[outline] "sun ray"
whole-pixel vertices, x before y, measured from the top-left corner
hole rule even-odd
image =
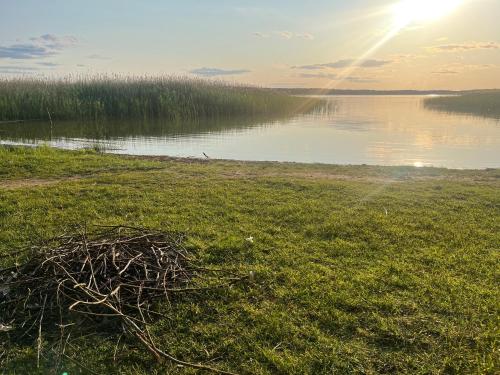
[[[355,72],[359,68],[360,64],[413,23],[420,23],[431,22],[443,17],[455,10],[465,1],[463,0],[401,0],[398,2],[388,6],[379,12],[372,13],[375,14],[383,14],[386,16],[392,16],[392,22],[382,37],[366,51],[338,74],[335,80],[330,80],[323,88],[324,90],[333,89],[339,86]]]

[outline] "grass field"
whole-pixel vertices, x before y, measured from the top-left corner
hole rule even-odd
[[[46,79],[0,79],[0,121],[35,120],[91,120],[114,119],[151,119],[186,120],[241,115],[269,115],[298,113],[309,110],[318,104],[318,100],[295,97],[268,89],[231,85],[227,83],[183,78],[159,77],[139,77],[97,76],[54,80]]]
[[[202,264],[244,273],[255,272],[255,282],[177,299],[172,310],[165,307],[165,317],[150,327],[160,346],[167,349],[181,359],[200,362],[242,374],[336,374],[367,373],[448,374],[493,374],[499,371],[499,318],[500,170],[462,171],[424,168],[316,165],[147,159],[103,155],[88,151],[72,152],[49,149],[0,148],[0,254],[7,254],[38,236],[47,237],[58,234],[72,224],[123,224],[180,230],[189,234],[189,246]],[[54,369],[54,357],[48,350],[50,343],[46,342],[38,370],[36,343],[18,343],[0,331],[0,372],[7,374],[88,373],[78,363],[98,374],[191,374],[192,370],[157,363],[133,340],[124,339],[118,344],[101,334],[71,339],[62,368]],[[253,245],[244,240],[253,235]]]
[[[437,97],[426,99],[425,104],[427,108],[450,112],[454,112],[495,118],[500,119],[500,91],[489,91],[485,92],[478,92],[468,93],[456,96],[449,96]]]

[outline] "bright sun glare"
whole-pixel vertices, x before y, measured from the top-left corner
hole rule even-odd
[[[402,0],[393,7],[393,14],[395,22],[399,27],[403,27],[413,23],[431,22],[441,18],[452,12],[454,10],[461,4],[463,0]]]

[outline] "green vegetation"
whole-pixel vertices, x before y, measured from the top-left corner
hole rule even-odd
[[[426,107],[432,109],[449,112],[454,112],[496,118],[500,119],[500,91],[485,91],[483,92],[471,92],[456,96],[435,97],[426,99],[425,102]]]
[[[318,103],[318,99],[308,99],[291,96],[268,89],[231,85],[221,82],[163,77],[149,78],[96,76],[88,78],[54,80],[44,79],[0,79],[0,121],[33,120],[87,120],[110,119],[167,119],[174,120],[246,115],[287,114],[309,110]]]
[[[175,309],[165,308],[165,316],[150,328],[159,345],[183,360],[207,362],[212,366],[246,374],[406,373],[410,374],[497,373],[500,365],[498,342],[499,291],[498,276],[500,233],[500,170],[460,171],[426,168],[342,166],[126,158],[87,151],[71,152],[48,149],[5,148],[0,150],[0,254],[7,254],[38,236],[47,237],[59,234],[72,224],[122,224],[178,230],[189,234],[189,246],[203,265],[256,275],[254,283],[192,296],[184,296],[173,302]],[[146,374],[192,374],[193,370],[158,364],[133,340],[122,339],[119,345],[98,332],[92,336],[70,338],[60,372],[84,373],[78,362],[97,373]],[[45,341],[38,371],[36,342],[17,342],[0,331],[0,367],[5,374],[48,373],[55,365],[49,342]],[[253,244],[244,239],[253,236]]]

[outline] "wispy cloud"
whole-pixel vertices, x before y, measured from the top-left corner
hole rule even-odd
[[[460,72],[449,69],[443,69],[441,70],[433,71],[432,74],[443,75],[447,75],[460,74],[458,73]]]
[[[374,83],[379,81],[377,79],[371,78],[355,76],[350,76],[344,77],[340,75],[333,73],[320,72],[316,73],[303,73],[299,75],[302,78],[319,79],[323,79],[339,81],[344,81],[354,83]]]
[[[110,60],[110,58],[108,57],[97,54],[92,54],[87,56],[88,59],[99,60]]]
[[[0,46],[0,58],[19,59],[31,59],[47,57],[56,55],[54,51],[47,50],[46,48],[37,46],[30,44],[16,44],[9,46]]]
[[[310,40],[314,40],[315,38],[313,34],[308,33],[304,33],[302,34],[296,34],[296,37],[301,39]]]
[[[359,84],[366,83],[376,83],[380,81],[378,80],[373,78],[357,77],[347,77],[343,80],[345,80],[352,83],[361,83]]]
[[[301,32],[303,33],[298,32],[284,31],[278,31],[277,34],[283,39],[294,39],[292,38],[307,40],[314,40],[315,38],[313,34],[306,32]]]
[[[303,73],[299,75],[302,78],[316,78],[329,79],[333,80],[338,78],[338,75],[334,73]]]
[[[436,52],[459,52],[475,50],[495,50],[500,49],[500,43],[496,42],[469,42],[467,43],[446,44],[442,45],[434,46],[427,48],[431,51]]]
[[[250,70],[242,69],[224,69],[216,68],[202,67],[204,68],[194,69],[189,72],[189,73],[200,76],[207,77],[228,76],[245,74],[251,72]]]
[[[59,36],[52,34],[44,34],[44,35],[37,37],[30,38],[30,41],[37,45],[41,45],[47,48],[54,50],[60,50],[76,45],[78,41],[76,37],[72,36]]]
[[[366,68],[375,68],[384,66],[392,63],[393,62],[389,60],[385,60],[367,59],[369,60],[364,60],[362,61],[358,64],[354,62],[354,63],[348,65],[353,65]]]
[[[299,39],[308,40],[312,40],[316,39],[314,35],[308,32],[295,32],[284,30],[282,31],[276,31],[269,34],[270,33],[260,32],[255,32],[252,34],[256,37],[264,39],[270,38],[273,35],[280,38],[284,40]]]
[[[17,75],[26,74],[32,74],[38,71],[37,67],[7,66],[0,66],[0,74],[13,74]]]
[[[56,67],[61,65],[56,63],[50,62],[39,62],[36,64],[41,66],[48,67]]]
[[[264,38],[262,39],[269,38],[269,35],[265,33],[259,32],[254,32],[253,35],[259,38]]]
[[[294,33],[289,31],[280,31],[276,33],[282,38],[285,39],[291,39],[294,35]]]
[[[437,38],[436,41],[437,42],[445,42],[449,40],[449,38],[447,37],[439,37],[441,38]]]
[[[46,34],[41,36],[30,38],[28,42],[22,43],[18,43],[5,46],[0,46],[0,58],[23,60],[42,58],[55,56],[65,49],[74,46],[77,42],[77,38],[70,36],[64,36],[60,37],[52,34]]]
[[[382,60],[370,59],[358,61],[353,59],[343,59],[335,62],[320,64],[315,64],[299,66],[294,66],[293,69],[312,70],[320,70],[329,68],[334,69],[338,69],[350,67],[373,68],[381,67],[392,63],[392,60]]]
[[[458,74],[466,72],[482,70],[489,69],[497,67],[496,65],[488,64],[466,64],[457,63],[453,64],[450,64],[443,66],[436,70],[431,73],[441,75],[447,75]]]

